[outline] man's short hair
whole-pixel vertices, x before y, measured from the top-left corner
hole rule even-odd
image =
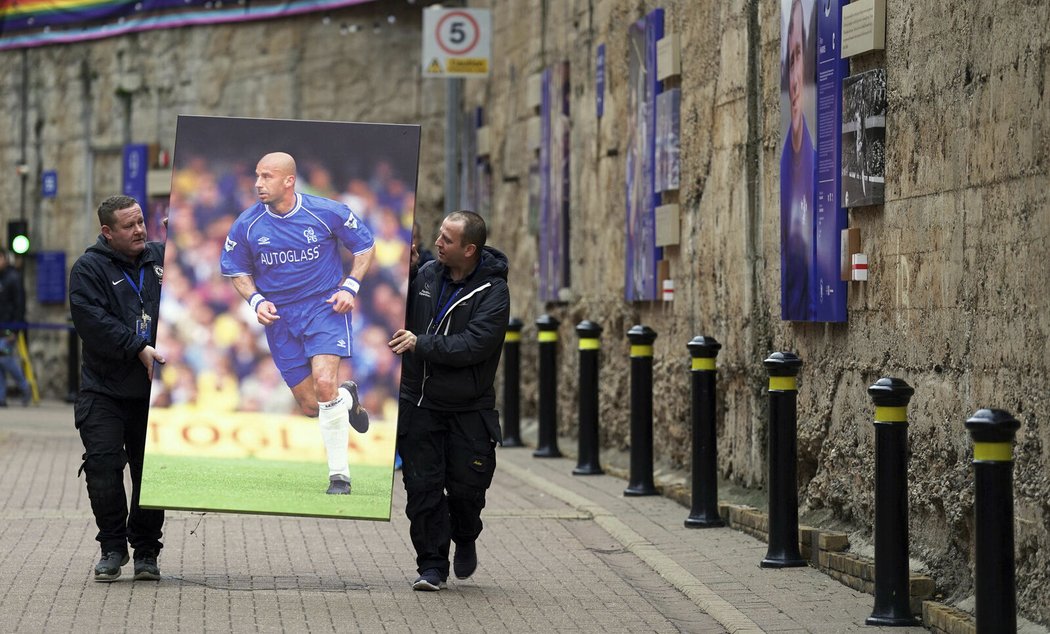
[[[120,210],[128,208],[140,203],[132,197],[124,195],[115,195],[107,198],[101,202],[97,210],[98,218],[101,225],[111,226],[115,219],[115,213]]]
[[[472,244],[476,245],[479,255],[486,243],[487,237],[487,231],[486,224],[483,218],[475,212],[467,210],[461,210],[448,214],[447,219],[457,222],[462,221],[464,224],[464,228],[461,241],[461,246]]]
[[[792,4],[791,4],[788,24],[787,37],[790,39],[796,20],[795,8],[798,8],[804,19],[805,12],[801,0],[793,0]],[[806,27],[804,23],[800,24],[802,35],[802,45],[804,49],[806,45]],[[790,62],[790,49],[788,52],[788,59]]]

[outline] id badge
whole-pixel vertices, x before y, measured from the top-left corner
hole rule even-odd
[[[151,317],[143,312],[139,320],[136,321],[136,331],[138,335],[147,340],[150,338],[151,330],[150,325]]]

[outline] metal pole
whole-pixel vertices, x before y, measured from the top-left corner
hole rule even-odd
[[[510,318],[505,338],[503,358],[504,368],[504,378],[503,439],[502,446],[506,448],[523,446],[520,436],[520,342],[523,322],[516,318]]]
[[[1015,632],[1017,628],[1014,546],[1013,472],[1013,442],[1020,423],[1009,412],[993,409],[981,409],[965,422],[974,443],[975,499],[975,547],[976,629],[979,634]]]
[[[624,496],[641,496],[657,494],[653,478],[653,343],[658,334],[646,325],[636,325],[626,333],[630,342],[631,373],[630,396],[631,410],[630,415],[631,427],[630,472],[629,486],[624,492]]]
[[[763,362],[769,374],[768,485],[769,520],[768,525],[768,547],[766,557],[760,562],[760,566],[777,568],[806,566],[807,562],[801,556],[798,539],[797,444],[797,375],[803,362],[792,352],[775,352]]]
[[[907,464],[907,406],[915,390],[904,381],[896,378],[882,378],[867,389],[876,408],[875,413],[875,597],[873,613],[866,620],[866,625],[897,626],[919,625],[919,621],[911,614],[910,603]]]
[[[460,111],[460,105],[463,83],[463,78],[451,78],[446,80],[446,118],[444,143],[445,157],[445,196],[444,205],[446,215],[460,209],[459,189],[458,154]]]
[[[690,515],[685,521],[686,528],[699,528],[720,527],[725,525],[718,511],[716,403],[716,383],[717,377],[716,360],[721,344],[711,337],[696,336],[687,344],[691,357],[692,415],[692,505]]]
[[[583,320],[576,327],[579,339],[579,408],[578,463],[572,473],[576,475],[595,475],[603,473],[599,460],[599,366],[601,326],[589,320]]]
[[[561,456],[557,441],[557,366],[556,362],[558,335],[557,329],[560,323],[557,319],[549,315],[544,314],[537,319],[539,350],[539,396],[538,447],[533,453],[533,457],[552,458]]]

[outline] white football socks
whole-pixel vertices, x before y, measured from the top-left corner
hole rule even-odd
[[[326,451],[330,476],[341,475],[349,479],[348,451],[349,427],[347,418],[351,399],[345,389],[340,389],[339,394],[335,400],[328,402],[319,402],[319,426],[322,438]]]

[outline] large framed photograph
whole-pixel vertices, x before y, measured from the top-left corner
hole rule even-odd
[[[842,195],[845,207],[857,207],[882,204],[884,200],[885,174],[886,84],[885,69],[879,68],[849,77],[843,81],[842,138]]]
[[[420,133],[418,126],[333,122],[179,116],[176,138],[157,347],[167,360],[154,374],[141,498],[142,506],[174,509],[389,520],[401,360],[385,346],[392,333],[404,324]],[[268,325],[260,323],[273,305]]]

